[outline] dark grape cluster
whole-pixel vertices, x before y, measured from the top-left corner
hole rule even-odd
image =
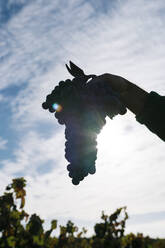
[[[70,73],[75,76],[72,80],[61,81],[57,87],[47,96],[46,101],[42,105],[43,109],[48,109],[51,113],[55,112],[55,116],[60,124],[65,124],[65,136],[66,140],[65,147],[65,156],[69,163],[67,170],[69,171],[69,175],[72,179],[72,183],[76,185],[89,174],[94,174],[96,170],[95,166],[95,162],[97,158],[97,136],[106,122],[105,118],[108,116],[112,119],[116,114],[126,114],[126,109],[120,101],[117,94],[113,92],[109,85],[103,82],[93,83],[91,79],[88,83],[88,79],[95,76],[93,75],[86,76],[83,71],[71,62],[70,63],[71,69],[67,67]]]

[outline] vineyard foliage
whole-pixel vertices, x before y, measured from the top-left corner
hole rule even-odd
[[[94,235],[91,237],[86,237],[87,230],[83,227],[81,231],[70,219],[65,226],[58,225],[60,231],[58,236],[54,236],[52,233],[58,226],[57,220],[52,220],[50,229],[45,231],[43,225],[44,221],[36,214],[30,215],[24,211],[26,193],[25,189],[26,185],[26,180],[23,178],[12,179],[12,183],[6,187],[4,194],[0,198],[0,248],[165,248],[165,239],[152,239],[149,237],[145,237],[139,233],[136,235],[132,233],[124,235],[126,220],[129,218],[125,207],[118,208],[114,213],[109,216],[102,212],[100,223],[95,224],[94,229]]]

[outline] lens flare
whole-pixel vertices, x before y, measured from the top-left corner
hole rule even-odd
[[[55,111],[60,112],[62,110],[62,106],[60,104],[56,103],[55,102],[52,106],[54,110],[57,110]]]

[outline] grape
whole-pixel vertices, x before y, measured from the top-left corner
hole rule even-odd
[[[67,170],[70,171],[71,171],[71,165],[70,163],[67,167]]]
[[[69,172],[68,176],[69,174],[69,177],[73,178],[73,173],[71,172]]]
[[[49,106],[45,101],[42,105],[43,109],[48,109],[49,107]]]
[[[72,182],[74,185],[78,185],[79,184],[79,180],[77,178],[73,178],[72,181]]]
[[[106,123],[105,117],[107,116],[112,119],[115,115],[120,114],[122,115],[126,113],[126,108],[120,101],[118,96],[107,83],[101,82],[93,84],[92,80],[88,81],[89,78],[94,77],[94,75],[88,76],[84,75],[82,70],[72,63],[70,65],[69,72],[74,76],[73,80],[67,79],[64,81],[60,81],[58,85],[54,89],[46,98],[46,102],[42,103],[43,108],[55,113],[55,118],[58,120],[59,124],[65,124],[65,157],[69,162],[67,169],[74,185],[78,185],[88,174],[94,174],[96,171],[95,163],[97,158],[97,136],[101,131],[101,130]],[[55,109],[57,105],[59,108]]]
[[[95,174],[96,170],[95,166],[91,166],[90,168],[89,166],[89,174]]]

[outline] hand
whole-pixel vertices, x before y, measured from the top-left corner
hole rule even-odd
[[[99,76],[98,76],[91,81],[96,82],[100,81],[109,83],[111,88],[115,91],[120,94],[124,93],[127,90],[128,86],[128,81],[125,79],[119,76],[111,74],[106,73],[104,74],[103,74]]]
[[[142,110],[148,94],[147,92],[136,85],[130,82],[124,78],[119,76],[107,73],[98,76],[92,80],[92,83],[104,82],[109,83],[112,89],[112,90],[116,91],[119,95],[120,100],[124,103],[127,108],[131,110],[135,115],[139,114]]]

